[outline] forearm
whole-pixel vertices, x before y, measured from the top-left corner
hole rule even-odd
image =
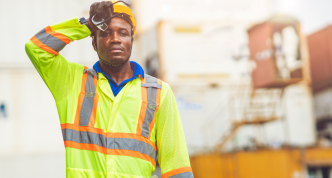
[[[62,99],[70,94],[71,90],[70,82],[72,82],[79,71],[83,67],[77,64],[68,62],[65,58],[60,55],[59,53],[66,45],[75,40],[79,40],[85,38],[91,34],[90,30],[84,25],[80,24],[77,18],[72,18],[53,25],[47,27],[43,29],[34,36],[30,41],[26,43],[25,48],[27,54],[30,59],[48,87],[51,91],[56,101],[62,100]],[[68,90],[64,93],[58,94],[59,88],[66,86]]]

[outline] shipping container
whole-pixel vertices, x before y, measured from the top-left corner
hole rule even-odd
[[[314,92],[317,92],[327,87],[328,87],[332,86],[332,25],[328,25],[328,26],[308,36],[308,44],[310,59],[310,65],[312,81],[312,87]]]
[[[302,46],[307,47],[301,33],[300,24],[297,20],[291,17],[283,15],[277,15],[264,22],[253,26],[248,31],[249,41],[250,57],[256,64],[256,68],[252,71],[253,84],[255,88],[268,88],[285,87],[288,85],[293,84],[303,79],[304,75],[303,64],[304,64],[301,50],[305,50]]]
[[[321,145],[330,146],[332,146],[332,94],[332,87],[324,87],[324,88],[319,90],[319,91],[314,92],[313,97],[314,95],[314,108],[316,121],[316,125],[318,141]]]
[[[56,105],[51,93],[37,72],[34,68],[0,68],[0,79],[1,83],[0,92],[0,145],[0,177],[43,177],[51,172],[55,173],[47,177],[65,177],[65,152],[60,124],[56,108]]]
[[[137,59],[143,66],[147,72],[162,79],[170,84],[176,98],[182,121],[189,151],[192,155],[203,151],[212,150],[225,136],[231,132],[234,122],[240,122],[246,119],[253,119],[254,115],[246,116],[245,105],[250,105],[250,96],[253,91],[251,84],[251,72],[253,65],[249,59],[248,38],[246,29],[241,23],[225,21],[192,21],[168,20],[159,22],[157,26],[136,36],[137,54]],[[313,114],[311,91],[307,83],[301,82],[284,88],[282,95],[278,94],[274,102],[268,94],[260,99],[267,104],[275,102],[279,106],[274,110],[266,111],[277,120],[266,124],[257,129],[257,125],[251,125],[240,127],[226,146],[225,150],[243,149],[251,145],[256,136],[259,129],[262,144],[274,147],[279,147],[284,144],[304,146],[313,144],[315,140],[315,124]],[[271,91],[262,89],[262,93]],[[278,93],[281,89],[276,89]]]

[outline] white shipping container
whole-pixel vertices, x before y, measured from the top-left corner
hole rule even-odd
[[[1,83],[0,92],[0,106],[1,104],[0,116],[0,177],[46,177],[65,177],[65,150],[63,142],[61,129],[55,103],[51,93],[37,72],[34,68],[21,68],[17,69],[13,68],[2,69],[0,71],[0,79]],[[51,171],[55,173],[50,175]]]

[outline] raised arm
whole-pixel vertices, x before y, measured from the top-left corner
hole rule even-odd
[[[31,61],[48,87],[52,93],[57,103],[61,101],[70,95],[73,89],[72,85],[76,79],[81,77],[84,66],[74,63],[69,62],[62,56],[59,53],[66,45],[75,40],[79,40],[84,38],[90,35],[91,33],[87,26],[80,24],[78,18],[72,18],[56,24],[46,27],[40,31],[27,42],[25,46],[25,50]]]

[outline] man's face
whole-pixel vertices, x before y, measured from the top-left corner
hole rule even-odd
[[[112,66],[119,66],[123,64],[128,61],[131,54],[132,45],[131,32],[131,26],[128,22],[121,18],[116,17],[109,23],[107,31],[102,31],[98,30],[96,33],[96,46],[99,56],[102,60],[102,62]]]

